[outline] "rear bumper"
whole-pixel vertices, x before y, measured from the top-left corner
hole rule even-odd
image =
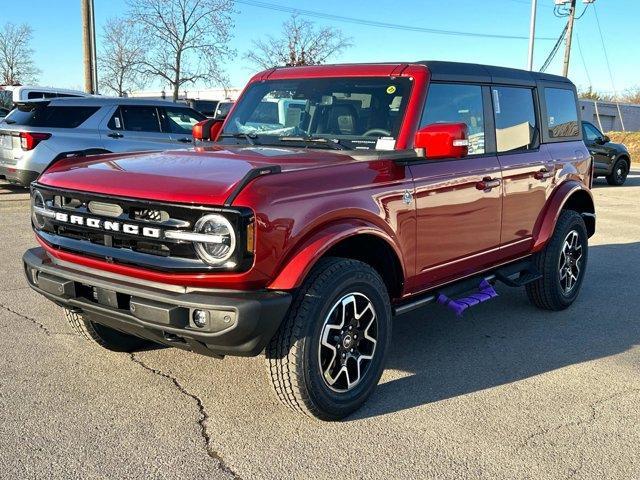
[[[15,167],[0,165],[0,176],[4,176],[9,182],[16,183],[28,188],[32,182],[38,179],[39,173],[34,171],[19,169]]]
[[[60,305],[83,313],[92,321],[108,326],[117,330],[168,345],[212,356],[232,355],[241,356],[253,356],[260,353],[275,333],[291,304],[291,296],[288,292],[266,291],[190,291],[184,288],[159,284],[142,285],[131,280],[102,276],[99,272],[78,266],[54,263],[42,248],[33,248],[23,254],[24,269],[29,284],[34,290]],[[198,328],[193,320],[194,309],[205,311],[206,325]]]

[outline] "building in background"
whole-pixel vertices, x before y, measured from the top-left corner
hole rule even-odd
[[[622,124],[620,120],[620,114],[622,114],[622,119],[626,131],[640,131],[640,105],[634,104],[619,103],[604,101],[598,101],[583,99],[579,101],[581,111],[582,119],[590,122],[600,128],[603,132],[616,131],[623,131]]]
[[[200,100],[212,100],[221,101],[228,100],[235,101],[238,97],[242,89],[238,87],[231,87],[227,88],[197,89],[188,90],[186,89],[180,91],[179,100],[185,100],[189,99]],[[141,91],[134,91],[129,94],[130,97],[157,99],[171,99],[171,94],[169,90],[145,90]]]

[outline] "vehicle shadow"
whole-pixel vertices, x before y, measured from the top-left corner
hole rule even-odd
[[[350,417],[350,421],[383,415],[517,381],[567,366],[621,353],[640,343],[640,325],[636,308],[638,288],[620,288],[637,284],[640,268],[637,262],[628,262],[632,258],[640,259],[640,242],[629,244],[595,246],[590,249],[589,269],[579,298],[571,308],[562,312],[549,312],[536,309],[529,303],[524,290],[498,286],[500,297],[471,309],[460,319],[440,305],[432,305],[417,313],[397,318],[394,325],[391,351],[386,365],[387,373],[372,397],[363,408]]]
[[[18,185],[12,184],[4,180],[0,180],[0,195],[7,194],[24,194],[29,192],[29,189]]]
[[[636,170],[631,170],[623,186],[627,187],[631,186],[632,187],[640,186],[640,171]],[[599,177],[594,180],[593,184],[593,188],[619,188],[617,187],[608,185],[607,180],[603,177]]]

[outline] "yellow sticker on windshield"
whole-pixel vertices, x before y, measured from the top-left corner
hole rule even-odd
[[[388,94],[392,94],[396,92],[396,86],[391,85],[387,87],[386,92]]]

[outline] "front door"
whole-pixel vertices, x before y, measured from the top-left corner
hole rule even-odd
[[[606,174],[610,173],[611,167],[610,162],[611,164],[610,152],[604,141],[604,136],[595,126],[588,122],[582,122],[584,142],[593,158],[594,164],[594,168],[597,174]]]
[[[410,168],[415,184],[415,197],[417,218],[417,235],[416,278],[413,287],[413,291],[420,291],[486,268],[495,261],[500,241],[502,201],[502,191],[500,166],[495,153],[487,154],[485,150],[485,112],[482,87],[478,85],[431,83],[420,127],[439,122],[464,122],[468,125],[470,145],[469,155],[461,159],[427,160],[411,164]]]

